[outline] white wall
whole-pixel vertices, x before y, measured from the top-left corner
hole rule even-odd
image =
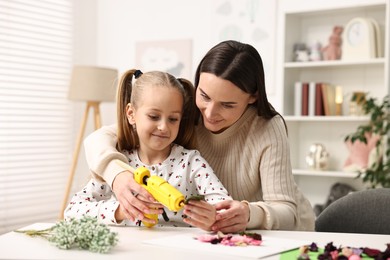
[[[136,41],[157,40],[186,39],[193,39],[193,67],[195,67],[203,54],[215,43],[211,41],[211,1],[205,0],[192,1],[172,0],[163,1],[147,0],[140,1],[126,0],[100,0],[98,9],[98,46],[99,62],[118,67],[119,69],[124,70],[135,67],[135,45]]]
[[[74,43],[73,41],[74,51],[73,63],[79,65],[98,65],[97,38],[97,14],[98,16],[97,10],[98,2],[94,0],[73,0],[74,12]],[[84,150],[82,146],[79,154],[78,163],[75,174],[71,195],[76,191],[80,190],[86,183],[89,179],[89,172],[84,153]],[[85,108],[85,103],[81,102],[74,102],[73,110],[74,118],[74,123],[73,146],[75,146],[76,139],[79,133],[79,129]],[[84,136],[86,136],[94,130],[93,118],[92,111],[90,111],[87,127],[86,127]],[[102,110],[104,114],[112,110],[113,104],[102,104]],[[114,117],[107,117],[104,115],[103,123],[113,122]],[[69,162],[73,157],[73,150],[69,157]]]
[[[191,79],[192,81],[198,63],[208,50],[220,41],[216,35],[216,23],[222,20],[216,20],[215,13],[216,3],[223,4],[230,2],[234,7],[237,14],[234,19],[239,20],[242,12],[253,10],[253,4],[256,4],[257,24],[244,24],[240,26],[260,26],[267,30],[270,41],[259,51],[259,45],[255,46],[262,56],[265,64],[271,73],[266,74],[270,82],[274,83],[275,56],[276,20],[277,1],[261,0],[245,0],[219,1],[199,0],[195,1],[183,0],[167,0],[163,1],[151,0],[136,1],[132,0],[87,0],[75,1],[77,12],[76,45],[76,52],[75,63],[84,63],[117,68],[121,73],[128,69],[135,68],[135,45],[137,41],[175,40],[192,39],[192,68]],[[102,104],[102,124],[110,124],[115,122],[115,104]],[[266,86],[274,90],[269,95],[270,102],[278,109],[281,98],[277,96],[280,91],[273,86]],[[78,171],[88,171],[84,158],[80,156]]]
[[[272,74],[265,76],[272,78],[268,81],[274,84],[274,76],[276,24],[276,15],[277,1],[259,0],[246,0],[218,1],[200,0],[194,1],[184,0],[168,0],[164,1],[146,0],[141,1],[125,0],[98,0],[97,45],[98,63],[118,68],[120,72],[135,67],[135,45],[137,41],[145,41],[185,39],[193,40],[192,78],[200,60],[210,48],[221,40],[215,35],[219,20],[215,19],[215,9],[224,3],[230,2],[232,8],[242,8],[239,12],[249,12],[248,9],[254,8],[258,19],[257,26],[266,29],[270,28],[268,45],[253,44],[260,52],[268,69]],[[278,92],[274,86],[266,86],[271,89],[270,98],[271,102],[278,108],[280,98],[276,98]],[[233,22],[240,21],[235,16]]]

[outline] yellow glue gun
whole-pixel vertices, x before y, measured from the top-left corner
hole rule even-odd
[[[155,199],[166,207],[170,210],[175,212],[178,211],[184,207],[184,195],[179,191],[162,178],[158,176],[150,176],[150,173],[148,169],[144,167],[140,167],[136,169],[133,168],[127,164],[119,160],[116,160],[117,164],[121,166],[125,169],[133,173],[135,181],[145,188]],[[145,214],[145,216],[151,219],[158,220],[158,216],[155,214]],[[154,226],[154,224],[143,222],[144,226],[150,227]]]

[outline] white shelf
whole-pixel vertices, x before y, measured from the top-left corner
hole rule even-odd
[[[353,92],[366,92],[371,97],[380,99],[389,93],[389,74],[390,66],[389,55],[390,51],[389,42],[389,30],[390,16],[388,0],[348,0],[344,1],[332,0],[325,1],[315,0],[310,1],[296,0],[279,0],[278,30],[277,71],[276,83],[281,92],[281,111],[288,126],[288,136],[290,143],[290,151],[293,174],[299,187],[313,204],[325,201],[330,189],[335,182],[343,182],[352,186],[358,190],[362,188],[362,178],[357,178],[358,172],[345,172],[341,170],[349,157],[349,148],[344,142],[347,135],[355,131],[358,126],[366,124],[369,120],[369,116],[349,116],[350,110],[349,102]],[[294,62],[294,44],[299,43],[304,43],[308,46],[318,42],[325,47],[329,42],[329,37],[335,25],[345,26],[354,17],[369,17],[375,19],[379,24],[382,37],[381,43],[383,47],[381,56],[376,58],[350,61],[346,60],[330,60],[299,62]],[[343,97],[342,109],[343,116],[294,116],[295,105],[294,100],[296,82],[323,82],[342,87]],[[329,155],[328,160],[328,168],[333,170],[321,171],[315,171],[307,168],[306,157],[311,146],[316,143],[320,143],[324,145]]]
[[[283,65],[286,69],[305,68],[316,68],[337,67],[345,67],[373,65],[379,65],[383,66],[385,62],[385,58],[376,58],[376,59],[357,61],[346,61],[342,60],[326,61],[322,61],[300,62],[287,62]]]
[[[370,117],[366,116],[283,116],[286,121],[289,122],[339,122],[343,123],[346,122],[358,122],[363,123],[368,121]]]
[[[334,177],[351,178],[355,178],[359,175],[358,174],[357,172],[332,171],[310,170],[308,169],[293,169],[293,174],[295,175],[304,176],[323,177]]]

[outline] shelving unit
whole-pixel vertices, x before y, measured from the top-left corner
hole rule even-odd
[[[333,171],[316,171],[304,169],[294,169],[293,172],[294,175],[299,176],[304,176],[323,177],[333,177],[352,178],[356,178],[358,175],[358,173],[353,172]]]
[[[276,84],[281,91],[282,112],[288,125],[293,173],[300,188],[313,204],[324,204],[333,183],[342,182],[350,185],[359,190],[363,188],[362,180],[356,178],[357,173],[343,172],[343,165],[349,153],[344,142],[345,136],[355,130],[357,126],[368,120],[368,116],[349,116],[348,102],[353,91],[362,91],[380,99],[389,92],[389,0],[349,0],[339,1],[335,0],[323,1],[318,0],[307,2],[279,0],[278,29],[277,66]],[[293,45],[298,42],[303,42],[309,45],[319,42],[324,46],[328,44],[328,39],[334,26],[338,25],[345,26],[353,17],[370,17],[375,19],[379,24],[382,37],[381,41],[383,48],[384,56],[368,60],[348,61],[342,60],[306,62],[293,62]],[[296,81],[310,82],[310,81],[331,83],[342,87],[344,100],[342,109],[343,116],[294,116],[294,85]],[[313,143],[322,143],[330,154],[328,168],[324,171],[316,171],[308,168],[305,159],[310,147]]]

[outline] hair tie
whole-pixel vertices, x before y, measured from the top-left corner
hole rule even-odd
[[[135,80],[136,79],[137,79],[143,74],[140,70],[136,70],[134,73]]]

